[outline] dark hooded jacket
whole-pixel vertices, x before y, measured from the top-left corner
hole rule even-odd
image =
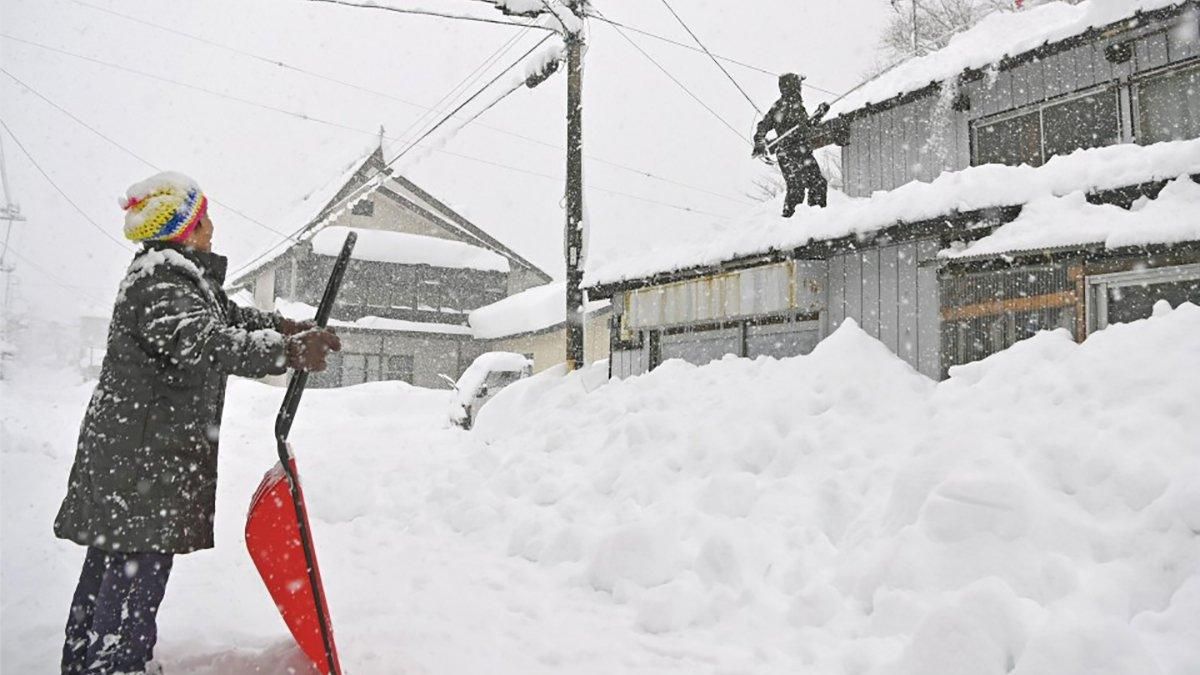
[[[807,140],[814,126],[818,124],[823,113],[819,111],[814,118],[810,118],[804,105],[801,90],[802,78],[794,74],[785,74],[780,77],[781,97],[775,102],[757,126],[754,140],[756,144],[764,144],[768,133],[773,130],[778,138],[783,137],[774,148],[775,153],[797,157],[813,153]]]
[[[228,374],[255,377],[286,372],[284,340],[278,329],[280,316],[233,305],[222,289],[226,268],[226,258],[168,244],[151,244],[135,255],[120,289],[114,308],[99,382],[83,420],[67,492],[55,522],[56,536],[108,551],[182,553],[213,547],[218,436]]]

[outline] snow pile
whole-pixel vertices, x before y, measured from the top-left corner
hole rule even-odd
[[[1037,48],[1049,42],[1055,42],[1086,32],[1089,28],[1105,26],[1132,16],[1138,11],[1147,11],[1182,3],[1177,0],[1090,0],[1075,5],[1059,2],[1053,2],[1016,13],[996,12],[986,17],[972,28],[954,37],[946,47],[936,52],[905,62],[854,90],[831,106],[830,119],[891,98],[920,89],[932,83],[948,80],[968,69],[980,69],[996,63],[1008,56],[1015,56]]]
[[[466,369],[456,382],[451,404],[449,410],[450,418],[458,423],[465,419],[472,401],[490,373],[495,372],[531,373],[533,365],[532,360],[521,354],[509,352],[487,352],[477,357]]]
[[[566,311],[566,282],[554,282],[532,288],[470,312],[468,320],[475,339],[496,339],[543,330],[565,323]],[[585,313],[590,313],[608,306],[610,301],[585,302]]]
[[[729,359],[698,368],[673,360],[638,378],[608,383],[603,369],[539,375],[508,387],[484,408],[475,433],[450,428],[445,413],[451,394],[387,382],[307,392],[292,434],[344,667],[355,674],[819,673],[825,675],[1191,675],[1200,661],[1200,385],[1200,308],[1186,305],[1134,324],[1110,326],[1077,346],[1062,333],[1043,333],[987,360],[957,369],[940,385],[924,378],[849,323],[807,356],[782,361]],[[161,615],[157,656],[172,675],[281,675],[308,672],[243,548],[245,510],[262,474],[276,461],[271,424],[283,390],[234,379],[221,433],[215,550],[177,558]],[[63,622],[84,552],[50,536],[49,527],[64,491],[78,424],[92,387],[42,373],[20,374],[0,384],[0,494],[4,550],[0,580],[3,672],[45,672],[57,662]]]
[[[651,248],[591,264],[584,275],[586,286],[645,277],[655,273],[717,263],[741,256],[799,247],[810,242],[872,232],[902,222],[915,222],[962,212],[1029,203],[1041,199],[1124,187],[1154,180],[1173,179],[1183,175],[1200,173],[1200,139],[1143,145],[1125,144],[1082,150],[1054,157],[1041,167],[988,164],[942,174],[930,183],[911,182],[888,192],[878,192],[867,198],[850,198],[839,192],[831,192],[829,206],[823,209],[801,206],[790,220],[778,216],[778,201],[764,206],[716,236],[669,247]]]
[[[963,246],[941,252],[941,257],[956,258],[1094,243],[1102,243],[1107,248],[1156,243],[1171,243],[1200,240],[1200,185],[1188,177],[1182,177],[1168,184],[1154,200],[1141,199],[1128,210],[1112,205],[1095,205],[1087,202],[1085,192],[1076,192],[1063,197],[1044,197],[1029,203],[1015,220],[1000,227],[988,236]]]
[[[355,232],[359,235],[353,254],[353,259],[402,264],[423,264],[439,267],[504,272],[509,272],[508,260],[492,251],[460,242],[434,237],[384,230],[330,226],[324,228],[312,238],[313,251],[319,255],[338,256],[348,233]]]
[[[542,376],[509,387],[483,410],[475,428],[489,443],[450,483],[466,489],[431,496],[459,528],[536,564],[568,585],[595,591],[660,650],[670,650],[685,672],[798,672],[944,675],[977,674],[1056,675],[1188,673],[1200,662],[1200,381],[1200,307],[1186,305],[1153,319],[1107,329],[1078,346],[1063,332],[1043,333],[985,361],[956,369],[940,386],[920,376],[853,324],[840,329],[808,356],[782,361],[728,359],[700,368],[672,360],[646,376],[610,383],[589,394],[582,378]]]

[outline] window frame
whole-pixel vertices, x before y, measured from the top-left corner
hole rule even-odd
[[[1147,83],[1154,81],[1184,74],[1190,71],[1195,71],[1200,77],[1200,57],[1193,57],[1186,60],[1169,64],[1155,69],[1136,74],[1131,80],[1128,86],[1130,93],[1130,115],[1133,127],[1133,142],[1143,146],[1142,140],[1146,133],[1143,116],[1141,89]]]
[[[1195,280],[1200,280],[1200,262],[1161,267],[1087,276],[1086,280],[1085,303],[1087,335],[1090,335],[1108,326],[1108,306],[1110,289],[1132,286],[1146,286]]]
[[[1115,144],[1126,142],[1124,129],[1125,113],[1121,100],[1121,91],[1124,85],[1117,82],[1109,81],[1104,83],[1035,103],[987,116],[977,118],[969,122],[970,130],[970,166],[979,166],[978,159],[980,150],[979,139],[979,131],[981,127],[1007,121],[1036,113],[1038,117],[1040,167],[1050,160],[1046,155],[1045,110],[1107,92],[1115,98],[1116,122],[1117,135]]]

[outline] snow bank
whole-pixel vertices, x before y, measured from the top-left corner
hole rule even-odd
[[[717,673],[856,675],[1191,675],[1200,661],[1200,442],[1200,308],[1186,305],[1131,324],[1110,326],[1078,346],[1061,332],[1041,334],[934,384],[849,323],[803,358],[721,361],[699,368],[673,360],[644,376],[608,383],[602,367],[564,376],[560,368],[507,387],[485,408],[473,433],[450,428],[444,414],[451,393],[384,382],[306,393],[292,435],[344,667],[357,675],[472,673],[522,674]],[[271,423],[283,390],[234,379],[222,429],[215,550],[178,558],[162,611],[157,655],[173,675],[281,675],[305,671],[301,658],[246,554],[242,537],[246,507],[262,474],[276,461]],[[51,536],[48,529],[64,491],[78,423],[92,389],[37,373],[0,382],[0,493],[4,550],[0,580],[3,672],[44,672],[57,661],[63,622],[84,552]]]
[[[352,231],[359,235],[353,254],[354,259],[401,264],[425,264],[438,267],[504,272],[509,271],[508,259],[489,250],[456,241],[427,236],[390,231],[336,226],[327,226],[312,238],[313,251],[319,255],[338,256],[347,234]]]
[[[1045,197],[1029,203],[1015,220],[1000,227],[990,235],[971,243],[940,252],[943,258],[956,258],[1098,243],[1110,248],[1155,243],[1172,243],[1200,240],[1200,186],[1188,177],[1182,177],[1168,184],[1154,200],[1142,199],[1128,210],[1111,205],[1095,205],[1087,202],[1085,192],[1076,192],[1063,197]]]
[[[1200,172],[1200,139],[1144,145],[1125,144],[1078,151],[1053,158],[1041,167],[990,164],[944,173],[930,183],[912,182],[888,192],[878,192],[868,198],[850,198],[839,192],[831,192],[829,206],[823,209],[800,206],[791,220],[778,216],[778,203],[764,205],[741,221],[702,241],[682,242],[677,246],[646,249],[594,263],[590,261],[584,277],[586,286],[645,277],[657,273],[701,265],[716,264],[736,257],[799,247],[813,241],[870,233],[901,222],[915,222],[960,212],[1029,203],[1041,199],[1116,188]]]
[[[1105,26],[1134,15],[1138,11],[1147,11],[1181,3],[1177,0],[1090,0],[1076,5],[1054,2],[1017,12],[995,12],[970,29],[954,37],[946,47],[936,52],[907,61],[862,85],[831,105],[829,119],[859,109],[957,76],[965,70],[983,68],[1000,61],[1007,56],[1015,56],[1037,48],[1049,42],[1055,42],[1086,32],[1089,28]]]
[[[478,339],[496,339],[545,329],[565,323],[566,313],[566,282],[555,282],[532,288],[470,312],[468,320],[474,337]],[[585,302],[585,313],[593,312],[609,305],[609,301]]]
[[[1192,672],[1200,657],[1200,384],[1200,307],[1188,304],[1149,320],[1111,327],[1078,346],[1063,332],[1043,333],[985,361],[953,369],[949,380],[935,386],[853,325],[842,327],[808,356],[781,361],[728,359],[700,368],[672,360],[648,375],[607,384],[590,393],[583,377],[538,376],[504,390],[480,415],[475,429],[490,445],[466,476],[471,494],[445,497],[447,511],[501,513],[475,534],[537,564],[569,585],[598,592],[629,618],[630,629],[656,636],[704,672],[794,672],[947,675],[968,673],[1084,675]]]

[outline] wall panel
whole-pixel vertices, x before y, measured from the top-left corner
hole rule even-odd
[[[861,267],[862,299],[862,318],[860,323],[866,333],[878,339],[880,328],[880,269],[879,250],[873,247],[861,252],[859,256]]]
[[[879,339],[896,353],[900,355],[899,342],[899,281],[898,256],[899,246],[884,246],[879,251]]]
[[[828,292],[828,319],[830,333],[843,323],[845,316],[845,256],[832,256],[829,261]]]

